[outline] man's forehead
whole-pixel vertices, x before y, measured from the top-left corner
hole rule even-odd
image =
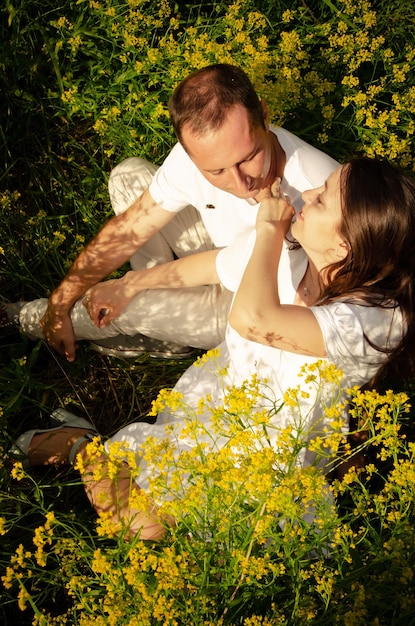
[[[257,142],[251,139],[249,142],[236,142],[233,144],[229,143],[218,145],[215,140],[203,142],[203,146],[197,146],[192,143],[188,152],[190,157],[201,170],[214,172],[218,170],[227,169],[251,158],[258,149]]]
[[[193,133],[188,129],[184,129],[183,136],[183,140],[184,146],[189,155],[199,168],[208,171],[213,171],[231,167],[251,157],[259,145],[261,141],[259,133],[252,130],[251,126],[248,119],[239,118],[230,120],[217,130],[212,130],[207,132],[202,135]]]

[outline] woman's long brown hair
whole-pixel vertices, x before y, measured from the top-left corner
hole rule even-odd
[[[342,297],[372,306],[389,308],[399,306],[406,324],[406,331],[400,343],[392,348],[385,346],[373,346],[388,355],[384,364],[370,384],[374,387],[384,375],[407,379],[415,374],[415,299],[414,288],[415,266],[415,182],[413,178],[388,162],[376,159],[360,158],[352,160],[343,167],[341,172],[342,216],[341,234],[350,246],[346,258],[328,268],[329,281],[319,305]]]

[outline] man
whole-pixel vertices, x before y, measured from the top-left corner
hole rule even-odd
[[[116,214],[81,253],[66,276],[47,301],[43,299],[25,304],[18,315],[22,331],[34,337],[44,336],[49,344],[71,361],[75,359],[76,339],[91,339],[96,350],[118,356],[134,356],[147,349],[155,355],[186,356],[189,346],[207,349],[220,343],[223,339],[232,294],[219,284],[211,284],[203,269],[203,255],[232,244],[237,235],[254,227],[261,191],[279,177],[282,191],[289,196],[297,210],[302,206],[301,191],[319,186],[338,165],[333,159],[281,128],[269,127],[267,105],[259,99],[245,73],[236,66],[218,64],[201,69],[183,80],[174,91],[170,103],[170,114],[178,142],[159,169],[140,159],[127,159],[112,171],[109,183],[110,197]],[[100,281],[130,258],[132,271],[117,281]],[[3,310],[2,318],[11,316]]]

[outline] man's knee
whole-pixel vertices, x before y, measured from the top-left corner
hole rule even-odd
[[[129,179],[132,178],[143,178],[150,182],[158,168],[156,165],[146,160],[139,157],[130,157],[123,160],[113,168],[110,174],[109,181],[113,184],[117,185],[117,181],[123,178]]]
[[[114,167],[109,176],[108,187],[111,203],[115,214],[119,214],[126,210],[149,186],[154,175],[159,167],[139,157],[131,157],[124,160]]]

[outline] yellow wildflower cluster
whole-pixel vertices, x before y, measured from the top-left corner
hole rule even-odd
[[[49,546],[52,544],[53,530],[53,525],[55,521],[55,517],[53,511],[46,512],[46,519],[45,524],[36,528],[33,537],[33,542],[36,548],[35,557],[37,564],[42,567],[46,566],[47,555],[44,550],[45,546]]]
[[[99,437],[95,437],[92,442],[88,443],[85,449],[85,454],[81,455],[77,455],[74,467],[79,471],[81,475],[91,480],[98,482],[103,479],[109,478],[111,480],[115,479],[123,468],[128,465],[132,478],[139,474],[139,460],[134,452],[130,449],[128,444],[120,441],[114,441],[110,445],[106,446]]]
[[[413,167],[413,98],[411,94],[415,50],[408,42],[404,53],[381,32],[376,8],[370,0],[359,3],[340,0],[339,7],[309,21],[303,7],[283,11],[277,33],[272,30],[266,16],[255,8],[250,0],[240,0],[216,8],[211,17],[201,16],[191,22],[180,21],[167,1],[153,8],[145,2],[125,2],[123,10],[112,0],[108,3],[90,2],[91,12],[102,21],[102,30],[110,33],[118,63],[100,71],[107,84],[100,92],[101,76],[90,84],[92,90],[98,89],[91,99],[74,91],[84,82],[84,75],[78,79],[63,77],[64,88],[61,97],[71,114],[82,112],[93,120],[94,129],[105,143],[104,151],[108,156],[124,149],[129,155],[138,148],[129,133],[133,129],[145,138],[148,151],[158,159],[162,159],[171,143],[171,130],[168,125],[167,100],[174,86],[189,72],[214,62],[236,63],[245,69],[262,97],[266,100],[274,123],[298,122],[300,131],[307,134],[302,117],[305,111],[313,111],[314,125],[313,140],[328,144],[329,151],[350,141],[349,130],[356,140],[357,150],[365,154],[388,157],[407,167]],[[85,43],[64,16],[55,22],[62,36],[56,46],[68,47],[75,56]],[[105,117],[115,102],[120,111],[120,115]]]
[[[59,525],[53,512],[45,512],[46,521],[33,532],[34,554],[21,545],[16,551],[2,580],[6,590],[19,582],[18,601],[22,610],[33,597],[27,594],[26,580],[33,576],[33,565],[45,572],[55,558],[60,564],[59,577],[75,605],[60,617],[60,624],[124,624],[185,623],[190,617],[202,624],[227,624],[235,601],[265,593],[267,589],[278,589],[289,598],[288,604],[272,603],[264,615],[251,615],[242,622],[247,625],[284,623],[285,609],[309,620],[343,602],[344,594],[342,571],[351,566],[357,550],[373,569],[375,547],[390,564],[390,571],[377,573],[376,585],[390,586],[392,580],[406,589],[413,579],[413,571],[405,555],[413,554],[407,512],[413,506],[415,485],[414,462],[415,445],[406,445],[396,424],[408,408],[406,395],[350,390],[351,411],[360,431],[369,431],[366,445],[389,449],[395,462],[381,489],[374,493],[368,489],[364,472],[353,467],[330,485],[318,465],[303,467],[298,463],[300,449],[309,446],[307,432],[300,436],[292,424],[281,430],[274,445],[269,445],[266,437],[270,416],[262,415],[259,428],[256,407],[267,387],[255,376],[238,388],[230,388],[219,408],[207,403],[216,413],[215,428],[207,433],[194,411],[184,408],[183,398],[164,390],[161,406],[178,407],[186,413],[183,435],[195,444],[178,455],[176,445],[182,435],[167,425],[164,439],[149,438],[139,458],[120,442],[105,446],[97,438],[87,446],[87,456],[77,456],[77,467],[86,478],[90,460],[95,466],[104,455],[108,471],[98,469],[95,480],[112,478],[116,485],[117,474],[127,464],[135,471],[142,457],[155,473],[147,493],[131,488],[130,506],[145,511],[153,501],[161,502],[160,512],[173,515],[177,525],[167,528],[166,539],[157,546],[135,539],[125,542],[125,528],[104,512],[98,516],[96,536],[112,543],[93,544],[92,536],[79,542],[57,536]],[[323,361],[301,371],[301,377],[309,386],[332,385],[332,392],[326,395],[325,414],[335,433],[341,429],[339,415],[344,409],[343,403],[337,404],[342,374]],[[344,613],[351,624],[352,615],[363,615],[363,598],[370,602],[366,581],[357,580],[348,590]],[[374,532],[373,519],[380,519],[385,537],[375,546],[369,535]],[[342,515],[337,500],[345,494],[354,501],[349,515]],[[405,592],[399,600],[401,608],[410,611],[415,605],[415,595]],[[219,357],[214,352],[201,366],[208,367]],[[369,481],[379,471],[373,466],[367,473]],[[293,610],[292,592],[299,599]],[[287,395],[294,398],[301,388]],[[376,574],[369,575],[372,584]]]
[[[162,389],[159,393],[157,399],[152,402],[152,407],[149,413],[150,416],[155,416],[163,411],[167,408],[174,412],[175,412],[182,408],[183,404],[183,394],[174,390]]]
[[[12,191],[6,190],[0,193],[0,207],[2,211],[7,212],[11,210],[15,210],[16,204],[21,196],[21,194],[17,191]]]
[[[13,464],[13,466],[11,470],[11,475],[13,479],[19,481],[23,479],[26,475],[26,473],[24,469],[23,468],[22,462],[18,461]]]

